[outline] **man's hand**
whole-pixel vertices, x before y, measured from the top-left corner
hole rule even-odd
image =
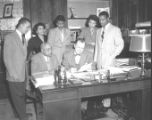
[[[80,71],[78,72],[83,71],[81,72],[86,71],[92,70],[92,63],[87,64],[89,63],[87,63],[85,64],[77,71]]]

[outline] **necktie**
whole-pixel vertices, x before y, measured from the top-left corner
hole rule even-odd
[[[101,37],[102,38],[102,42],[103,42],[104,36],[104,29],[103,29]]]
[[[22,41],[23,45],[24,45],[26,41],[25,36],[25,34],[23,34],[22,37]]]

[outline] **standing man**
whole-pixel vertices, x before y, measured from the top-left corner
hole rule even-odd
[[[120,54],[123,49],[124,45],[124,43],[121,32],[119,28],[113,25],[109,22],[109,15],[108,13],[104,11],[99,14],[99,20],[101,24],[102,28],[97,31],[96,42],[95,52],[94,61],[97,62],[97,69],[105,68],[106,67],[113,66],[114,64],[114,60],[116,57],[116,56]]]
[[[9,90],[14,109],[18,116],[19,116],[19,120],[28,120],[28,116],[26,114],[25,94],[25,70],[26,66],[27,50],[27,46],[26,42],[25,35],[31,28],[30,20],[26,18],[21,18],[18,22],[17,26],[15,31],[9,34],[5,37],[4,46],[4,61],[6,68],[6,78],[8,82]]]

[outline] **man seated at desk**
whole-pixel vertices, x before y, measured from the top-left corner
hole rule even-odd
[[[59,64],[55,55],[52,54],[52,50],[50,45],[47,43],[42,43],[41,46],[41,52],[37,54],[32,57],[31,68],[32,75],[34,75],[36,73],[44,72],[48,72],[52,74],[53,74],[56,69],[57,69]]]
[[[62,64],[66,69],[67,70],[72,71],[70,72],[83,71],[88,70],[89,67],[91,70],[91,64],[93,61],[93,57],[90,52],[85,49],[85,40],[80,38],[78,39],[77,39],[74,45],[74,49],[70,51],[67,53],[65,53],[63,59]]]

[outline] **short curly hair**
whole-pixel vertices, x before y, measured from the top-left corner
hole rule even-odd
[[[38,23],[33,27],[32,34],[37,35],[37,31],[39,26],[42,26],[45,30],[45,24],[43,23]]]
[[[89,15],[89,16],[86,21],[85,26],[88,27],[90,26],[88,25],[90,20],[92,20],[96,22],[96,27],[100,27],[99,20],[99,18],[95,15]]]
[[[55,19],[53,23],[54,23],[55,26],[58,26],[56,25],[58,21],[62,21],[65,22],[66,21],[64,16],[62,15],[58,15]]]

